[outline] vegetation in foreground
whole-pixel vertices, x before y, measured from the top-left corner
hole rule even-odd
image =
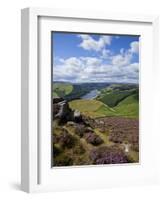
[[[57,83],[57,86],[53,86],[54,88],[53,93],[54,97],[53,102],[54,115],[53,116],[53,166],[60,166],[84,165],[97,164],[111,164],[134,163],[139,161],[139,123],[138,119],[139,113],[139,91],[137,85],[127,84],[114,84],[107,86],[106,84],[102,85],[100,84],[96,87],[96,85],[88,85],[85,89],[78,91],[77,96],[73,95],[76,87],[81,88],[84,86],[75,86],[70,84]],[[97,87],[100,93],[95,99],[80,99],[81,95],[85,95],[85,93]],[[54,101],[54,99],[58,100]]]

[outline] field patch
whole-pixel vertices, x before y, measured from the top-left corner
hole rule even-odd
[[[70,102],[69,101],[70,108],[74,110],[78,110],[82,113],[90,117],[96,118],[97,117],[111,116],[113,115],[114,117],[115,113],[113,109],[108,107],[108,106],[101,102],[96,100],[85,100],[81,99],[79,100],[74,100]]]

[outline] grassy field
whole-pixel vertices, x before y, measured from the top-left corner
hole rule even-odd
[[[74,100],[69,103],[69,104],[72,109],[77,109],[81,111],[82,112],[94,112],[103,105],[105,105],[101,102],[96,100],[85,100],[81,99],[83,100]]]
[[[115,115],[115,111],[111,108],[108,107],[108,106],[101,102],[96,100],[85,100],[81,99],[83,100],[74,100],[69,103],[71,109],[75,110],[79,110],[82,113],[86,115],[94,118],[99,117],[109,116],[113,116]]]
[[[131,95],[122,101],[116,106],[112,108],[111,108],[105,104],[97,100],[75,100],[70,102],[69,104],[71,109],[75,110],[75,109],[88,116],[94,118],[110,116],[120,116],[132,118],[138,118],[139,112],[139,107],[137,99],[136,99],[135,95]]]

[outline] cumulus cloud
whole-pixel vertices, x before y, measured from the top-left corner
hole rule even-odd
[[[108,45],[111,45],[112,37],[110,36],[101,36],[97,39],[95,39],[89,35],[83,34],[77,36],[81,39],[80,47],[88,51],[94,51],[98,53],[99,57],[72,57],[65,59],[57,59],[60,61],[56,63],[54,61],[53,72],[53,80],[61,81],[74,82],[124,82],[137,83],[139,76],[139,63],[133,61],[134,56],[139,53],[139,42],[135,41],[131,42],[129,49],[121,48],[117,54],[113,53],[109,48],[108,50]]]
[[[95,57],[83,57],[75,58],[77,57],[72,57],[68,59],[62,59],[62,61],[60,65],[54,65],[53,76],[54,80],[62,81],[81,82],[136,82],[138,81],[139,71],[139,67],[138,63],[129,64],[124,66],[115,64],[104,64],[101,59],[99,59]]]
[[[139,53],[139,42],[137,41],[133,41],[135,42],[131,42],[130,47],[131,47],[129,51],[132,53],[137,53],[135,54]]]
[[[105,48],[106,45],[110,45],[111,43],[111,41],[112,37],[110,36],[100,36],[98,40],[96,40],[92,37],[89,35],[81,34],[77,36],[82,39],[81,44],[80,42],[79,46],[86,50],[91,50],[98,51],[96,52],[103,50],[101,49]]]
[[[130,64],[131,59],[132,55],[127,53],[125,54],[121,54],[123,53],[116,55],[112,57],[112,64],[115,65],[120,66],[124,66]]]
[[[99,58],[93,57],[81,57],[79,58],[83,63],[84,65],[89,66],[99,66],[102,62],[103,61]]]
[[[71,57],[67,59],[60,59],[60,62],[64,64],[66,65],[64,66],[73,66],[74,68],[80,66],[82,64],[81,60],[75,57]]]
[[[101,58],[104,59],[109,59],[111,57],[112,53],[109,49],[103,49],[101,53],[102,53]]]
[[[126,50],[123,48],[120,49],[120,53],[111,57],[112,63],[114,65],[121,66],[125,66],[130,64],[134,54],[138,54],[139,52],[139,42],[137,41],[132,42],[130,44],[130,48],[127,50]]]

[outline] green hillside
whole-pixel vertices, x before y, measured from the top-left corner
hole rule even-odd
[[[82,113],[93,118],[103,117],[110,116],[120,116],[132,118],[138,118],[139,112],[139,106],[137,96],[136,94],[129,96],[123,100],[116,106],[112,108],[101,102],[97,100],[74,100],[68,103],[70,104],[71,109],[75,110],[75,109],[80,111]]]
[[[102,93],[97,99],[110,107],[114,107],[124,99],[129,96],[135,93],[137,91],[134,89],[130,89],[132,90],[127,90],[121,91],[123,90],[119,91],[121,90],[112,90],[108,92],[108,91]]]
[[[93,100],[89,99],[80,99],[69,101],[69,103],[70,107],[74,110],[78,110],[82,113],[86,115],[94,118],[110,116],[120,116],[132,118],[138,118],[139,114],[139,108],[138,99],[139,99],[138,95],[139,91],[137,87],[138,86],[134,86],[126,84],[121,85],[119,84],[114,84],[109,87],[102,88],[100,94],[97,98]],[[69,83],[53,83],[53,97],[59,97],[72,99],[68,97],[75,97],[80,96],[82,92],[85,93],[85,90],[81,90],[87,86],[83,87],[79,85],[73,85]]]
[[[137,96],[135,93],[134,95],[132,95],[128,97],[119,103],[114,109],[115,109],[117,114],[119,115],[117,116],[124,116],[134,118],[138,118],[139,116],[139,105],[138,101]]]
[[[53,166],[75,166],[86,165],[101,164],[138,163],[139,159],[139,89],[137,84],[112,84],[108,85],[88,84],[78,84],[58,83],[53,85],[53,95],[64,98],[57,100],[61,101],[65,100],[65,104],[54,103],[55,113],[62,111],[66,112],[60,117],[54,117],[53,126]],[[95,89],[99,89],[98,97],[88,99],[84,99],[82,96],[90,92]],[[78,116],[74,115],[76,110],[80,112]],[[118,157],[120,161],[116,161]]]
[[[83,100],[74,100],[70,102],[69,103],[71,109],[75,110],[75,109],[80,111],[82,113],[86,115],[94,118],[99,117],[109,116],[113,116],[115,115],[115,111],[111,108],[108,107],[108,106],[101,102],[96,100],[85,100],[81,99]]]
[[[71,93],[73,89],[73,88],[72,84],[66,83],[53,83],[53,97],[63,97]]]

